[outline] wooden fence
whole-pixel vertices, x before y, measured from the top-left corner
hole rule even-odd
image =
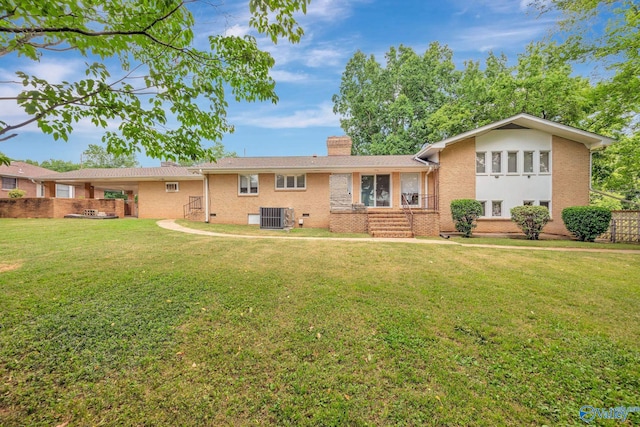
[[[600,237],[608,239],[613,242],[627,242],[640,243],[640,211],[623,210],[625,211],[613,211],[609,230]]]

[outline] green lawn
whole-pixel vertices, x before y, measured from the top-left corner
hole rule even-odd
[[[206,223],[198,221],[180,220],[175,221],[180,225],[195,229],[218,233],[242,235],[271,236],[313,237],[332,238],[339,238],[343,237],[352,238],[370,238],[370,235],[365,233],[333,233],[325,228],[293,228],[289,230],[277,229],[262,229],[257,225],[241,225],[219,224]]]
[[[531,251],[390,243],[261,239],[253,240],[196,236],[160,229],[152,220],[0,220],[0,426],[68,426],[306,425],[552,425],[583,424],[577,413],[582,404],[598,407],[640,406],[640,255]],[[630,423],[640,423],[640,414],[630,414]]]

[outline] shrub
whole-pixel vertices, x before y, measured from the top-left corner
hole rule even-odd
[[[581,241],[594,241],[595,238],[607,231],[611,220],[611,211],[606,208],[594,206],[577,206],[565,208],[562,212],[562,219],[567,229]]]
[[[26,195],[26,191],[19,189],[15,188],[17,189],[10,190],[8,193],[9,198],[21,198],[25,196]]]
[[[457,231],[463,233],[463,237],[469,237],[472,235],[472,231],[477,225],[475,222],[482,212],[482,205],[478,201],[471,199],[458,199],[452,201],[450,205],[453,220]]]
[[[510,210],[511,214],[511,220],[515,222],[524,233],[529,240],[538,240],[541,232],[543,228],[550,219],[549,210],[543,206],[516,206]]]

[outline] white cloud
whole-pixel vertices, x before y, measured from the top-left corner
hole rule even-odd
[[[332,47],[324,47],[322,48],[311,49],[306,52],[306,55],[303,62],[310,67],[319,67],[336,66],[340,64],[345,55],[345,53],[339,49]]]
[[[59,83],[65,80],[69,80],[78,74],[78,70],[84,70],[85,66],[83,61],[75,60],[62,61],[50,60],[43,60],[25,67],[25,72],[28,74],[34,75],[51,83]]]
[[[536,19],[535,21],[531,20],[511,22],[495,22],[485,26],[465,27],[449,44],[455,52],[468,51],[474,51],[485,52],[491,50],[501,51],[516,48],[520,50],[531,41],[537,39],[546,32],[554,21],[553,19]]]
[[[294,72],[283,70],[272,70],[270,73],[271,77],[278,83],[298,83],[305,82],[309,81],[310,76],[305,73]]]
[[[231,36],[242,37],[251,33],[251,28],[247,25],[243,25],[235,24],[225,30],[225,36]]]
[[[315,108],[295,111],[287,115],[280,114],[274,115],[268,115],[254,112],[251,114],[242,114],[231,119],[232,123],[271,129],[303,128],[318,127],[335,127],[339,126],[339,117],[333,113],[332,106],[330,103],[322,103]]]

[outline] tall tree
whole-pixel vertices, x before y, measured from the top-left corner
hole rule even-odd
[[[119,155],[110,153],[103,147],[99,145],[91,144],[87,148],[82,155],[82,168],[114,168],[135,167],[139,165],[136,158],[135,154],[119,154]]]
[[[35,122],[44,133],[66,140],[76,122],[85,119],[106,130],[102,138],[111,154],[130,154],[144,150],[151,157],[179,160],[213,157],[213,151],[202,142],[220,140],[223,134],[234,130],[226,118],[227,96],[246,101],[265,100],[276,102],[275,83],[268,73],[274,62],[270,54],[259,49],[255,38],[220,35],[209,36],[207,48],[195,47],[194,12],[206,16],[219,10],[206,2],[175,0],[108,1],[104,0],[53,0],[47,1],[13,0],[0,6],[0,56],[19,56],[38,61],[45,55],[69,58],[70,52],[86,60],[85,77],[74,81],[57,83],[21,70],[15,70],[16,80],[2,83],[15,95],[2,98],[4,109],[20,107],[26,116],[14,123],[0,122],[0,141],[14,137],[21,128]],[[293,16],[298,11],[305,11],[309,0],[249,0],[250,26],[276,43],[280,37],[296,43],[303,33]],[[110,122],[115,122],[119,130],[109,130]]]
[[[523,112],[575,126],[591,113],[592,104],[589,95],[592,89],[587,79],[572,75],[572,67],[559,48],[552,44],[530,44],[524,54],[519,55],[517,64],[509,67],[506,56],[489,53],[482,68],[478,62],[467,61],[462,71],[456,70],[450,49],[434,42],[421,57],[405,46],[388,50],[386,67],[376,63],[374,56],[368,57],[359,52],[350,60],[343,75],[339,94],[334,95],[334,112],[341,114],[341,125],[354,142],[354,154],[413,154],[423,145]]]
[[[333,96],[334,112],[341,115],[341,126],[352,139],[354,154],[401,154],[414,153],[424,143],[429,131],[426,125],[430,116],[448,101],[459,73],[455,69],[452,58],[452,51],[447,47],[433,42],[421,57],[410,48],[403,46],[397,48],[391,47],[387,53],[385,67],[378,63],[373,55],[367,57],[363,52],[358,52],[350,59],[343,74],[339,93]]]
[[[586,61],[600,66],[604,71],[597,78],[595,89],[591,94],[591,101],[598,106],[597,110],[585,120],[590,130],[615,137],[618,141],[602,153],[594,157],[594,168],[595,184],[602,189],[617,192],[633,199],[640,200],[640,121],[637,117],[640,113],[640,5],[634,0],[535,0],[536,5],[544,12],[554,9],[561,11],[563,15],[553,36],[564,37],[563,48],[566,56],[578,61]]]
[[[38,166],[55,171],[60,172],[64,172],[81,169],[81,165],[68,161],[53,159],[46,160],[40,163],[36,161],[28,159],[23,162],[36,166]]]

